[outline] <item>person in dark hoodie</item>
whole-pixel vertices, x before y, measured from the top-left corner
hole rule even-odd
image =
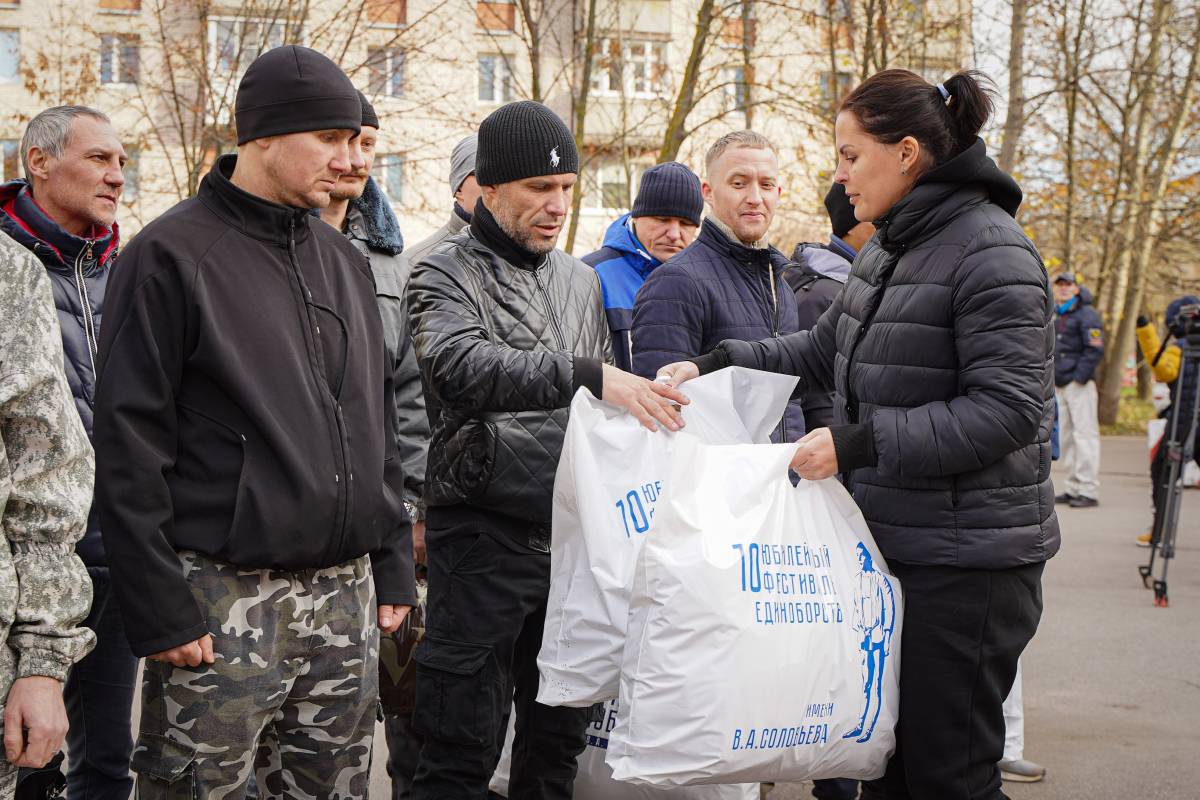
[[[410,270],[404,253],[400,226],[385,197],[369,173],[377,150],[380,122],[374,108],[360,90],[362,125],[360,135],[351,141],[351,172],[342,175],[332,192],[330,204],[319,211],[323,220],[344,234],[369,261],[374,278],[376,299],[382,321],[387,362],[393,377],[394,402],[393,427],[404,472],[406,508],[413,522],[414,559],[418,565],[425,563],[423,486],[429,433],[421,380],[412,345],[404,293]],[[419,613],[410,613],[392,642],[384,642],[380,650],[381,703],[384,711],[388,753],[387,767],[396,800],[410,797],[409,791],[420,746],[412,725],[411,697],[400,707],[392,707],[392,692],[382,692],[382,687],[396,683],[391,676],[405,672],[398,643],[410,642],[418,633],[410,628],[418,622]]]
[[[1102,320],[1093,306],[1090,291],[1079,285],[1073,273],[1065,272],[1054,278],[1053,288],[1056,305],[1056,349],[1055,372],[1062,461],[1067,474],[1065,491],[1056,497],[1056,502],[1066,504],[1073,508],[1089,508],[1099,505],[1099,477],[1101,454],[1097,388],[1094,376],[1104,354],[1104,334]]]
[[[630,212],[609,225],[602,248],[582,257],[584,262],[595,269],[602,286],[606,314],[612,339],[615,366],[626,371],[632,371],[632,349],[630,332],[636,295],[651,271],[689,246],[695,240],[704,205],[699,178],[682,163],[668,162],[651,167],[642,175],[637,196]]]
[[[777,150],[763,134],[747,130],[724,134],[707,151],[702,195],[710,210],[693,245],[652,272],[636,296],[632,326],[633,372],[651,379],[659,368],[676,360],[702,355],[727,337],[748,340],[794,333],[799,329],[794,295],[783,278],[789,260],[769,244],[768,234],[781,193]],[[772,436],[773,442],[794,441],[804,434],[804,415],[799,399],[790,404]]]
[[[21,153],[27,180],[15,180],[0,186],[0,229],[37,255],[49,275],[61,333],[67,379],[86,432],[92,435],[96,380],[95,359],[106,288],[120,243],[116,212],[124,184],[125,151],[107,115],[85,106],[59,106],[44,110],[31,120],[22,137]],[[133,742],[129,723],[138,663],[126,640],[118,603],[110,589],[110,576],[96,509],[92,507],[86,532],[75,548],[87,568],[93,586],[92,605],[83,625],[96,633],[97,647],[72,669],[63,692],[69,718],[67,796],[73,798],[127,800],[134,785],[128,768]]]
[[[396,630],[415,600],[411,537],[394,429],[392,384],[370,265],[350,241],[309,212],[326,205],[341,176],[351,171],[349,142],[361,132],[362,104],[351,81],[331,60],[311,49],[289,45],[270,50],[250,64],[234,101],[239,152],[219,157],[194,198],[183,201],[145,227],[126,248],[110,283],[105,324],[101,335],[96,406],[97,494],[105,543],[131,647],[145,662],[141,721],[133,760],[139,798],[243,796],[252,772],[262,795],[363,797],[367,793],[377,697],[379,632]]]
[[[513,800],[570,800],[590,709],[546,706],[536,701],[539,679],[536,658],[541,646],[550,581],[550,529],[554,481],[573,397],[581,389],[633,413],[648,428],[680,429],[673,402],[686,403],[684,395],[613,367],[600,287],[593,269],[556,248],[579,169],[579,158],[570,129],[539,102],[523,101],[501,106],[480,124],[476,175],[483,192],[467,229],[441,243],[415,267],[408,296],[416,348],[433,425],[426,485],[429,586],[427,634],[417,648],[417,702],[414,721],[423,743],[412,796],[418,800],[485,797],[505,735],[506,713],[511,705],[516,717],[509,797]]]
[[[859,222],[841,184],[835,183],[827,193],[824,202],[833,229],[827,245],[799,244],[792,255],[792,264],[784,271],[784,278],[795,294],[800,330],[810,330],[833,302],[848,278],[853,260],[876,230],[871,222]],[[812,392],[804,400],[803,407],[807,431],[829,426],[833,421],[833,394]]]
[[[1170,343],[1164,348],[1157,332],[1150,320],[1143,315],[1137,319],[1137,339],[1143,355],[1148,360],[1159,356],[1152,368],[1156,380],[1168,384],[1172,404],[1160,414],[1169,421],[1176,408],[1176,398],[1178,394],[1178,406],[1182,411],[1176,433],[1176,441],[1185,442],[1192,433],[1191,409],[1195,406],[1197,394],[1200,390],[1200,366],[1194,362],[1184,363],[1182,356],[1183,339]],[[1152,501],[1156,519],[1162,519],[1167,492],[1164,481],[1169,453],[1165,443],[1168,430],[1154,451],[1151,463]],[[1200,296],[1186,295],[1173,300],[1167,307],[1165,317],[1168,330],[1175,326],[1181,310],[1188,306],[1200,305]],[[1157,543],[1156,526],[1152,523],[1150,531],[1136,537],[1136,544],[1147,547]],[[1200,465],[1200,448],[1193,448],[1193,459]]]
[[[1050,432],[1054,404],[1052,299],[1041,257],[1013,218],[1023,196],[1015,181],[996,167],[978,136],[993,106],[976,73],[960,72],[936,87],[907,70],[886,70],[864,81],[844,100],[836,121],[837,181],[845,186],[859,220],[873,220],[878,231],[857,258],[847,285],[813,331],[756,342],[725,340],[709,354],[659,370],[672,385],[732,364],[800,376],[800,391],[834,389],[836,425],[808,434],[797,447],[791,466],[803,479],[820,480],[842,472],[889,566],[904,586],[905,616],[902,638],[897,747],[882,779],[864,784],[864,798],[922,797],[943,800],[999,800],[1005,729],[1001,706],[1014,681],[1019,656],[1035,632],[1042,609],[1041,574],[1061,543],[1050,475]]]

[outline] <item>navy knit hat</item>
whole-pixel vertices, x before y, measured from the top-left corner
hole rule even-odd
[[[538,176],[579,173],[579,159],[572,134],[563,121],[544,105],[531,101],[517,101],[500,107],[483,120],[479,128],[475,170],[477,183],[481,185],[496,185]]]
[[[359,91],[358,94],[360,100],[361,110],[361,125],[366,126],[373,127],[377,129],[381,127],[379,119],[375,110],[363,92]]]
[[[824,203],[831,222],[833,234],[839,238],[843,237],[860,223],[855,215],[854,208],[850,202],[843,185],[835,182],[824,198]]]
[[[683,164],[676,162],[666,162],[650,168],[642,175],[637,196],[631,211],[631,217],[671,217],[688,220],[699,226],[704,205],[699,177]]]
[[[270,50],[260,56],[250,65],[240,83],[235,100],[235,115],[238,146],[259,138],[300,132],[333,129],[353,130],[356,135],[361,131],[362,107],[357,89],[341,69],[327,57],[312,49],[294,45],[287,45]]]

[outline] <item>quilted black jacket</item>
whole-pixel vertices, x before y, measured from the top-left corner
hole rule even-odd
[[[415,349],[422,374],[432,431],[424,493],[428,507],[468,505],[539,523],[550,522],[554,479],[568,419],[568,405],[579,386],[599,389],[584,373],[599,379],[601,362],[612,363],[609,334],[597,274],[581,261],[556,249],[535,264],[519,264],[500,255],[480,238],[481,228],[491,218],[480,204],[470,227],[442,242],[414,266],[408,297]]]
[[[982,140],[928,174],[876,224],[880,230],[859,255],[843,291],[812,331],[760,342],[725,341],[710,355],[696,360],[703,372],[729,363],[800,376],[804,389],[832,387],[837,423],[849,423],[867,436],[871,463],[853,471],[848,482],[885,558],[907,563],[995,569],[1045,561],[1059,549],[1059,531],[1050,476],[1050,435],[1054,413],[1052,303],[1046,273],[1038,254],[1013,217],[1022,197],[1018,186],[988,158]]]

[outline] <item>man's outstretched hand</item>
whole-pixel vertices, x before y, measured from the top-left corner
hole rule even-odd
[[[650,381],[605,364],[603,368],[603,381],[602,400],[627,409],[647,428],[652,431],[657,430],[659,425],[673,431],[679,431],[684,425],[678,407],[690,403],[687,397],[671,386],[664,383]]]

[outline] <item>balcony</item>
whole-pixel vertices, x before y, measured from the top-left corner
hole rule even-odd
[[[476,5],[477,28],[481,30],[502,32],[515,30],[516,18],[516,7],[514,3],[508,2],[490,2],[486,0],[479,0]]]

